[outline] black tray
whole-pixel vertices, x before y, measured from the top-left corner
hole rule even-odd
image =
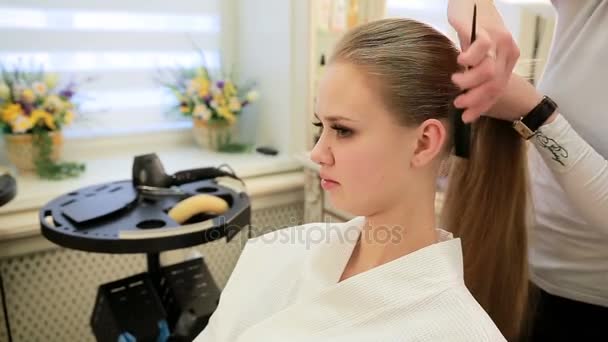
[[[90,186],[56,198],[43,207],[39,212],[42,234],[49,240],[61,246],[85,251],[111,253],[152,253],[194,246],[227,237],[228,242],[245,227],[249,226],[251,214],[249,197],[245,192],[235,187],[222,185],[214,179],[182,184],[178,189],[187,195],[155,196],[140,196],[134,188],[131,180],[127,180]],[[220,216],[198,215],[181,225],[170,218],[167,213],[176,203],[187,197],[203,193],[221,197],[229,203],[229,210]]]

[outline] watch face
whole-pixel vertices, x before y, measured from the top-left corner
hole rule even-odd
[[[513,127],[523,138],[527,140],[531,138],[534,134],[534,132],[527,127],[521,120],[516,120],[518,121],[513,122]]]

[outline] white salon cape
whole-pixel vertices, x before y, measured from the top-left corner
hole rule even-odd
[[[499,330],[464,285],[461,244],[447,232],[438,230],[439,242],[340,282],[340,278],[353,250],[365,219],[358,217],[346,223],[325,223],[311,224],[283,229],[249,240],[221,296],[218,308],[195,342],[292,341],[447,341],[452,342],[505,341]]]

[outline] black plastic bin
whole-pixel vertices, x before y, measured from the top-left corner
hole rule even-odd
[[[166,321],[167,316],[150,277],[148,273],[139,274],[108,283],[99,286],[94,308],[90,323],[97,341],[102,342],[110,341],[115,342],[119,340],[120,335],[129,334],[139,341],[156,341],[160,334],[159,324]]]
[[[95,305],[91,319],[91,326],[98,342],[119,341],[119,336],[128,337],[123,341],[130,341],[132,337],[139,342],[166,340],[174,342],[181,341],[192,341],[206,326],[210,317],[217,307],[221,291],[213,279],[203,258],[197,258],[161,268],[158,289],[154,285],[153,278],[146,272],[108,283],[99,286]]]
[[[220,295],[220,290],[213,279],[203,258],[197,258],[162,268],[160,282],[161,300],[167,313],[169,327],[172,332],[170,341],[190,341],[200,333],[207,324],[210,317],[217,307]]]

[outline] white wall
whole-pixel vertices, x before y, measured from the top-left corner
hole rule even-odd
[[[286,153],[298,152],[303,142],[303,128],[300,118],[304,117],[307,94],[301,92],[306,90],[307,62],[306,54],[307,34],[305,9],[308,1],[296,0],[237,0],[236,7],[238,31],[235,50],[239,73],[239,79],[244,80],[252,79],[258,81],[258,88],[261,95],[258,103],[243,116],[241,122],[241,134],[243,139],[256,141],[258,145],[270,145]]]

